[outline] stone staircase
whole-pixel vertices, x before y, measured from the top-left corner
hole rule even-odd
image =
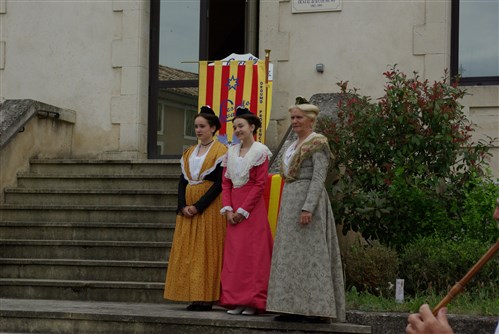
[[[112,301],[133,302],[163,302],[162,292],[174,227],[178,177],[180,170],[178,160],[139,161],[31,160],[29,173],[18,175],[17,187],[4,189],[4,202],[0,207],[0,296],[4,298]]]
[[[48,160],[36,159],[30,161],[29,172],[17,175],[17,187],[4,189],[4,202],[0,204],[0,333],[167,333],[172,334],[195,333],[217,334],[230,333],[372,333],[369,326],[345,323],[331,324],[284,324],[272,321],[273,315],[267,314],[254,317],[228,315],[223,308],[216,307],[212,312],[196,313],[185,311],[185,305],[165,302],[162,297],[168,257],[174,231],[178,176],[180,172],[179,160],[117,161],[76,160]]]

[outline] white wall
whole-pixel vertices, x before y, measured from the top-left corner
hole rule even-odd
[[[3,11],[0,15],[0,41],[3,46],[3,57],[0,61],[0,99],[33,99],[64,108],[75,110],[77,114],[72,152],[74,157],[141,157],[145,155],[147,110],[149,5],[146,0],[118,1],[3,1]]]
[[[296,96],[301,95],[309,98],[316,93],[328,93],[339,92],[338,81],[349,81],[349,86],[358,88],[361,94],[370,96],[374,99],[382,95],[385,79],[382,74],[393,64],[410,76],[416,70],[422,78],[432,81],[441,79],[444,75],[444,70],[450,68],[451,1],[377,1],[373,0],[353,1],[342,0],[342,11],[330,12],[317,12],[292,14],[292,0],[280,0],[278,1],[261,1],[260,16],[260,50],[271,49],[271,60],[274,65],[274,72],[272,121],[270,128],[276,135],[268,135],[268,145],[276,147],[289,123],[288,118],[287,107],[293,103]],[[487,96],[487,133],[494,133],[499,136],[499,86],[473,88],[476,97],[463,100],[469,109],[472,121],[480,115],[482,123],[484,119],[482,113],[477,112],[479,106],[485,102],[480,96]],[[492,161],[494,174],[499,177],[499,153],[497,147],[492,149],[495,155]],[[318,63],[324,64],[324,73],[317,73],[314,66]],[[495,117],[496,122],[491,125],[490,120]]]

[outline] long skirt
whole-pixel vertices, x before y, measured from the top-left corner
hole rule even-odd
[[[295,182],[285,184],[283,192],[274,246],[267,302],[267,311],[334,318],[339,322],[345,321],[345,301],[342,264],[333,214],[326,190],[321,190],[317,206],[312,214],[312,222],[304,227],[299,222],[302,208],[307,195],[302,189],[309,189],[310,180],[299,180]]]
[[[222,292],[219,305],[229,308],[233,308],[237,306],[247,306],[257,308],[260,312],[265,311],[273,243],[263,196],[250,214],[249,218],[236,225],[228,225],[225,243],[224,260],[222,274]],[[232,203],[235,208],[239,208],[248,192],[248,187],[232,189]]]
[[[218,301],[220,297],[220,281],[226,224],[226,219],[218,212],[222,206],[220,195],[200,214],[190,217],[181,215],[177,216],[172,248],[170,254],[166,279],[164,295],[165,299],[190,302],[195,301],[204,301],[208,302]],[[195,203],[203,196],[213,183],[205,180],[202,184],[194,185],[188,185],[186,189],[186,204],[191,205]]]

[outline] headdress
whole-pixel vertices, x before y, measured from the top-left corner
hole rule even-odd
[[[303,96],[297,96],[295,101],[295,105],[305,104],[309,104],[309,100],[308,102]]]
[[[245,119],[251,126],[251,124],[255,126],[253,133],[254,134],[256,134],[257,129],[261,128],[262,124],[260,119],[257,115],[253,113],[247,108],[240,106],[236,108],[234,119],[233,117],[231,121],[234,122],[235,119],[239,117]]]
[[[210,114],[216,116],[215,112],[212,109],[209,105],[205,105],[200,108],[200,112],[198,113],[203,114]]]
[[[215,132],[219,130],[221,127],[221,123],[218,117],[213,110],[209,105],[205,105],[200,108],[200,112],[199,113],[196,117],[200,116],[206,119],[208,122],[210,126],[215,126],[216,130]]]
[[[244,107],[240,106],[236,108],[235,117],[238,117],[247,114],[254,115],[250,110]]]

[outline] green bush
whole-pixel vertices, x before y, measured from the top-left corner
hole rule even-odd
[[[462,238],[456,241],[437,236],[432,236],[419,239],[407,246],[400,255],[400,276],[405,279],[405,291],[413,295],[420,291],[424,291],[439,294],[446,294],[453,285],[462,279],[469,270],[485,253],[491,247],[492,243],[484,243],[480,241],[468,238]],[[494,291],[499,299],[497,287],[499,286],[499,258],[495,257],[490,260],[473,278],[465,287],[470,291],[477,291],[486,287],[489,290]]]
[[[350,246],[344,257],[345,272],[346,280],[346,289],[349,290],[354,287],[357,291],[366,292],[379,296],[383,296],[394,295],[394,285],[397,277],[398,265],[398,257],[397,252],[382,245],[378,241],[373,243],[364,245],[354,244]]]
[[[499,187],[491,181],[473,177],[468,183],[464,193],[463,211],[460,217],[461,224],[459,225],[460,229],[459,233],[455,233],[458,237],[464,235],[471,238],[492,243],[499,238],[499,222],[494,221],[492,216],[496,205],[496,199],[499,198]]]
[[[487,203],[480,203],[480,192],[492,193],[496,191],[487,172],[490,146],[495,139],[472,143],[470,139],[474,129],[463,113],[463,106],[458,102],[466,93],[456,85],[447,84],[447,77],[431,84],[426,80],[422,82],[416,72],[411,79],[394,67],[383,74],[387,79],[384,95],[374,103],[369,96],[362,96],[354,89],[348,89],[347,83],[339,83],[344,97],[339,100],[337,121],[326,117],[318,119],[317,130],[327,136],[334,156],[333,173],[340,176],[330,190],[337,224],[342,224],[344,233],[350,230],[361,232],[366,240],[378,240],[383,244],[399,250],[405,245],[421,237],[447,233],[457,238],[464,232],[487,239],[490,231],[478,217],[485,217],[485,210],[491,210]]]

